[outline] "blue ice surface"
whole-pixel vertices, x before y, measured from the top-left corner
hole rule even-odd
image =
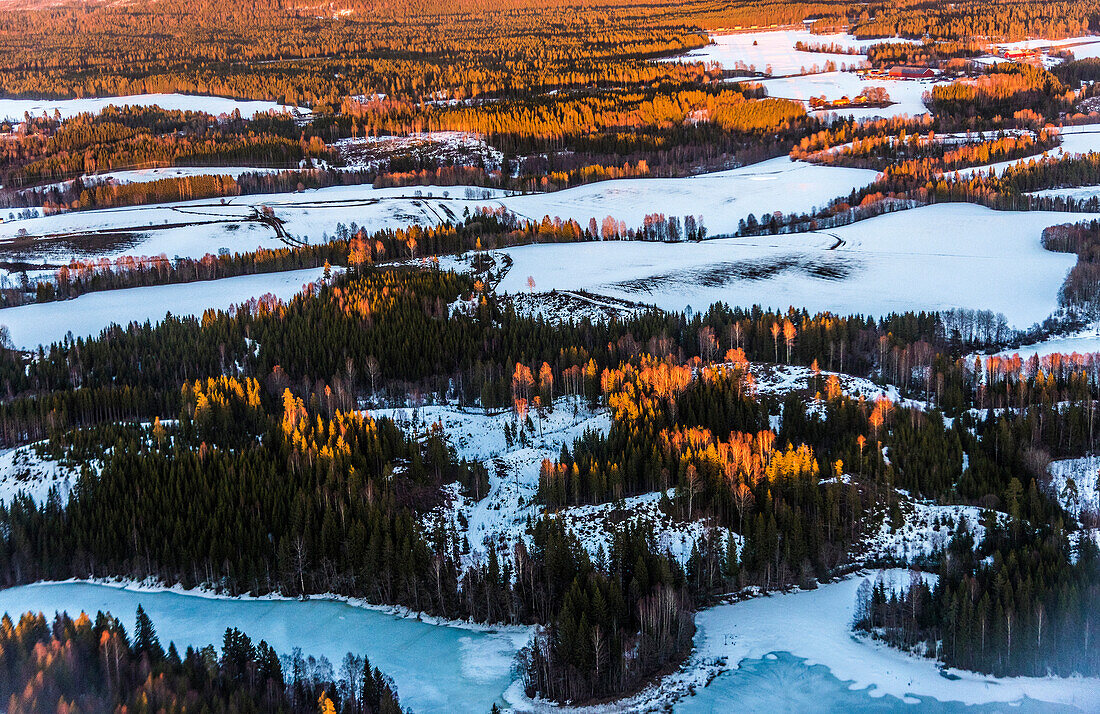
[[[23,612],[43,612],[49,621],[57,611],[65,611],[75,618],[82,610],[93,617],[97,611],[111,612],[132,635],[136,610],[140,603],[150,617],[165,648],[173,641],[182,654],[187,646],[201,647],[211,643],[220,651],[226,628],[236,627],[258,643],[262,638],[282,655],[299,646],[304,655],[327,656],[338,675],[342,658],[349,652],[367,656],[372,664],[395,680],[402,705],[419,714],[462,711],[488,712],[512,681],[511,666],[517,649],[527,637],[521,633],[502,633],[431,624],[329,599],[293,600],[217,599],[169,591],[137,592],[104,585],[80,582],[30,584],[0,591],[0,612],[8,612],[15,621]]]
[[[851,683],[836,678],[825,665],[808,665],[805,660],[784,652],[774,652],[762,659],[747,659],[740,662],[738,667],[722,673],[706,687],[696,690],[695,695],[682,700],[673,707],[676,714],[763,713],[792,713],[853,714],[895,712],[906,712],[910,714],[942,714],[960,712],[979,714],[1010,712],[1017,714],[1031,714],[1080,711],[1073,708],[1027,699],[1019,702],[976,705],[967,705],[960,702],[943,702],[927,697],[908,697],[908,702],[890,695],[874,697],[865,689],[851,689]]]

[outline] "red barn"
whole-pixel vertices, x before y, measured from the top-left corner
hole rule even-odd
[[[889,77],[896,79],[927,79],[935,76],[935,72],[931,68],[919,67],[895,66],[889,70]]]

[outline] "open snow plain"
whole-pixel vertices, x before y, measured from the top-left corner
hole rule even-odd
[[[760,80],[770,96],[808,102],[811,97],[825,96],[830,101],[857,95],[867,87],[884,87],[895,104],[880,108],[858,107],[834,111],[838,115],[855,117],[859,119],[908,115],[915,116],[928,113],[922,99],[923,92],[930,90],[932,81],[916,81],[864,80],[854,73],[841,69],[859,67],[866,64],[865,50],[868,46],[883,42],[911,42],[900,38],[861,40],[845,34],[815,35],[806,30],[785,29],[769,31],[711,35],[712,44],[675,59],[715,63],[730,72],[765,73],[773,77]],[[810,52],[794,49],[798,41],[810,45],[836,45],[860,54]],[[837,71],[824,72],[827,63],[831,63]]]
[[[53,117],[56,111],[64,119],[84,113],[97,113],[109,106],[157,106],[167,110],[202,112],[217,116],[239,110],[242,117],[249,117],[259,113],[273,111],[290,111],[307,114],[311,112],[307,109],[287,106],[267,101],[241,100],[223,97],[179,94],[143,94],[139,95],[108,97],[96,97],[73,99],[24,99],[0,98],[0,119],[11,121],[22,121],[25,114],[40,116],[44,114]]]
[[[869,87],[881,87],[886,90],[893,104],[885,107],[856,107],[832,110],[837,116],[853,116],[859,119],[882,117],[919,116],[929,113],[923,99],[924,92],[929,92],[937,82],[933,80],[907,81],[865,80],[850,72],[835,71],[817,74],[770,79],[762,82],[771,97],[793,99],[808,103],[811,97],[823,96],[831,102],[845,97],[853,98]]]
[[[877,173],[869,170],[814,165],[782,157],[734,169],[684,178],[621,179],[591,184],[553,193],[510,197],[500,201],[507,209],[537,221],[545,216],[577,219],[584,226],[591,217],[598,221],[609,215],[626,223],[628,228],[640,227],[646,214],[661,213],[667,216],[701,215],[710,235],[731,234],[737,230],[739,221],[751,214],[760,217],[775,212],[808,212],[875,180]]]
[[[538,291],[582,290],[619,299],[653,304],[668,310],[702,309],[719,300],[732,305],[796,306],[818,311],[883,315],[892,311],[931,310],[960,307],[1002,311],[1012,325],[1027,326],[1048,316],[1057,306],[1058,290],[1076,257],[1046,251],[1039,245],[1042,228],[1065,221],[1065,213],[999,212],[969,204],[941,204],[885,215],[824,232],[711,240],[696,244],[609,242],[528,246],[506,250],[514,264],[497,289],[503,292],[524,292],[532,276]]]
[[[432,225],[461,219],[464,212],[480,206],[503,207],[524,217],[539,221],[545,216],[575,219],[586,226],[593,217],[599,222],[609,215],[633,228],[640,227],[646,214],[701,215],[711,235],[732,233],[749,214],[760,216],[774,212],[808,212],[875,180],[875,171],[814,165],[782,157],[735,169],[683,178],[648,178],[605,181],[551,193],[508,196],[504,191],[477,188],[433,186],[375,189],[368,185],[327,188],[300,192],[243,196],[224,199],[65,213],[0,223],[0,253],[26,260],[42,259],[67,262],[71,258],[161,254],[198,257],[223,247],[239,252],[277,243],[274,229],[245,233],[241,227],[262,228],[256,223],[257,210],[268,207],[290,235],[316,242],[335,233],[338,224],[355,224],[369,232],[413,224]],[[116,237],[111,245],[104,245],[104,233]]]
[[[875,43],[886,41],[906,42],[900,39],[884,40],[860,40],[848,34],[815,35],[804,29],[783,29],[769,31],[714,34],[709,37],[713,43],[673,59],[678,61],[713,62],[728,70],[745,69],[782,76],[810,70],[814,67],[823,68],[827,62],[833,62],[839,67],[844,65],[857,66],[866,59],[864,54],[841,54],[801,51],[794,48],[799,41],[809,45],[838,45],[846,49],[863,50]]]
[[[201,316],[206,309],[227,309],[234,305],[267,295],[286,300],[300,292],[304,285],[321,280],[324,268],[311,269],[241,276],[208,281],[92,292],[71,300],[29,304],[23,306],[0,309],[0,325],[8,326],[14,343],[19,349],[32,350],[39,345],[48,345],[63,340],[69,333],[74,337],[89,337],[97,335],[111,324],[127,325],[132,322],[159,322],[169,313],[178,316]]]

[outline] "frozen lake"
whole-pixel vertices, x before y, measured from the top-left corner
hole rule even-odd
[[[935,664],[853,639],[848,630],[854,593],[859,577],[808,592],[767,597],[705,610],[698,614],[697,655],[709,660],[725,656],[730,667],[709,684],[676,703],[673,710],[687,714],[726,712],[957,712],[1063,712],[1092,711],[1099,700],[1091,679],[993,679],[967,673],[954,682],[941,677]],[[147,591],[81,582],[34,584],[0,591],[0,610],[17,616],[26,611],[40,611],[50,618],[55,611],[109,611],[131,629],[138,604],[151,616],[163,645],[174,641],[179,649],[214,644],[219,650],[226,627],[237,627],[256,641],[263,639],[283,655],[298,646],[306,654],[327,657],[336,668],[347,651],[363,654],[395,680],[403,705],[417,712],[488,712],[493,703],[516,705],[520,711],[549,709],[516,696],[512,672],[513,655],[529,639],[526,629],[496,631],[431,624],[333,600],[227,599],[173,591]]]
[[[325,655],[337,670],[347,651],[366,655],[372,663],[394,679],[403,705],[417,712],[488,712],[511,682],[511,664],[515,653],[527,640],[527,632],[498,633],[435,625],[330,600],[218,599],[167,591],[143,592],[90,583],[70,582],[36,584],[0,591],[0,609],[12,614],[40,610],[50,618],[55,611],[81,612],[111,611],[132,632],[136,609],[139,604],[148,612],[165,647],[170,640],[180,648],[213,644],[220,650],[225,628],[237,627],[256,642],[263,638],[282,655],[299,646],[304,654]]]
[[[1001,703],[974,705],[966,705],[961,702],[943,702],[927,697],[907,696],[904,700],[890,695],[876,697],[861,689],[850,689],[851,683],[837,678],[824,665],[813,665],[784,651],[757,659],[741,661],[739,669],[723,673],[707,687],[676,705],[676,714],[717,714],[721,712],[814,712],[844,714],[862,714],[870,712],[915,712],[941,714],[951,712],[986,713],[1010,711],[1020,714],[1082,711],[1075,708],[1027,699],[1007,705]]]

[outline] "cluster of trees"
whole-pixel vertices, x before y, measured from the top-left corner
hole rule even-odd
[[[920,43],[904,42],[884,42],[871,45],[866,49],[867,59],[872,66],[879,68],[889,68],[897,65],[937,67],[952,64],[951,60],[973,58],[981,55],[984,51],[982,44],[975,39],[967,38],[957,41],[936,41],[929,38]]]
[[[132,638],[118,619],[99,611],[93,619],[83,612],[75,618],[59,612],[50,623],[42,614],[25,613],[15,623],[6,613],[0,621],[0,694],[12,714],[54,710],[60,712],[94,711],[197,710],[221,713],[252,711],[304,714],[320,711],[326,714],[403,714],[393,682],[364,658],[348,653],[338,679],[326,658],[303,657],[299,650],[281,659],[264,640],[254,645],[247,635],[236,629],[226,629],[220,656],[213,644],[179,653],[173,642],[165,651],[148,616],[139,605]]]
[[[902,592],[890,591],[881,583],[864,582],[857,595],[855,627],[899,647],[940,659],[948,666],[991,673],[998,676],[1095,675],[1100,669],[1100,659],[1094,641],[1100,595],[1100,555],[1094,542],[1087,538],[1071,549],[1065,534],[1048,526],[1013,523],[1007,527],[994,515],[985,520],[985,541],[975,550],[973,534],[965,532],[953,540],[934,588],[916,574]]]
[[[691,83],[622,89],[603,87],[589,91],[545,97],[523,97],[507,101],[426,105],[389,98],[346,99],[341,106],[341,116],[334,119],[342,132],[352,136],[439,130],[473,132],[486,136],[489,142],[506,154],[501,180],[517,187],[530,184],[506,182],[511,173],[544,178],[558,188],[594,179],[578,172],[589,167],[614,168],[645,163],[648,169],[635,175],[681,175],[701,168],[779,154],[778,144],[796,138],[805,128],[819,126],[797,101],[767,98],[757,85],[731,85],[719,82],[720,73],[712,72]],[[512,155],[528,156],[515,162],[515,171],[508,171]]]
[[[9,150],[0,169],[4,185],[20,187],[115,170],[180,165],[223,165],[292,168],[309,159],[337,160],[336,156],[318,136],[306,137],[287,115],[272,115],[255,122],[243,119],[238,112],[219,118],[200,112],[165,110],[159,107],[120,107],[110,106],[96,114],[86,113],[61,121],[57,116],[35,118],[20,125],[16,152]]]
[[[976,37],[1019,39],[1041,37],[1054,39],[1089,34],[1093,29],[1098,6],[1091,0],[1082,2],[1025,0],[1003,4],[993,4],[983,0],[975,0],[943,6],[932,6],[912,0],[905,0],[875,13],[868,13],[865,8],[853,7],[848,10],[848,18],[853,20],[853,33],[860,37],[890,37],[931,38],[961,41],[969,41]]]
[[[180,92],[275,100],[283,103],[338,106],[341,96],[378,95],[417,99],[460,98],[584,87],[596,82],[643,83],[695,73],[700,67],[659,66],[643,60],[699,47],[707,42],[702,34],[679,19],[679,13],[649,1],[629,10],[617,3],[602,3],[582,11],[554,2],[538,2],[518,8],[492,8],[493,3],[454,2],[438,6],[408,0],[385,8],[358,0],[328,14],[321,23],[309,13],[268,0],[246,10],[206,3],[199,7],[173,2],[158,5],[153,13],[134,13],[114,8],[25,9],[6,16],[0,29],[0,64],[5,71],[3,90],[15,94],[40,93],[56,96],[104,96],[145,93]],[[25,47],[34,46],[37,63],[25,62]]]
[[[791,150],[792,157],[816,163],[878,169],[887,172],[887,184],[893,175],[932,179],[943,173],[970,167],[1033,156],[1056,146],[1060,140],[1057,132],[1043,129],[1036,134],[1028,132],[997,132],[988,138],[983,134],[962,137],[938,135],[931,131],[926,134],[910,134],[904,131],[896,135],[891,134],[855,138],[848,143],[836,144],[808,154],[800,145]],[[817,139],[806,142],[811,145],[820,144],[823,140]]]
[[[805,42],[799,39],[794,45],[795,50],[803,52],[810,52],[845,55],[861,55],[865,53],[860,47],[832,42],[828,43],[820,42]]]
[[[1100,320],[1100,221],[1093,220],[1070,224],[1061,224],[1044,229],[1041,240],[1044,248],[1051,251],[1077,254],[1077,262],[1067,276],[1059,293],[1060,304],[1094,322]]]
[[[930,94],[929,107],[935,114],[961,123],[978,119],[991,119],[995,117],[1011,117],[1020,112],[1033,112],[1043,117],[1054,118],[1072,106],[1074,94],[1058,77],[1043,68],[1017,63],[1000,63],[989,68],[987,73],[975,79],[960,80],[950,84],[934,86]]]
[[[575,703],[636,690],[648,676],[685,657],[690,650],[694,629],[692,601],[685,582],[685,575],[675,560],[652,552],[652,534],[627,526],[613,533],[608,554],[601,553],[595,566],[582,548],[571,553],[570,559],[556,564],[559,573],[573,578],[560,599],[560,608],[551,624],[536,636],[519,654],[519,667],[528,695]],[[566,537],[559,524],[543,521],[536,527],[535,540]]]

